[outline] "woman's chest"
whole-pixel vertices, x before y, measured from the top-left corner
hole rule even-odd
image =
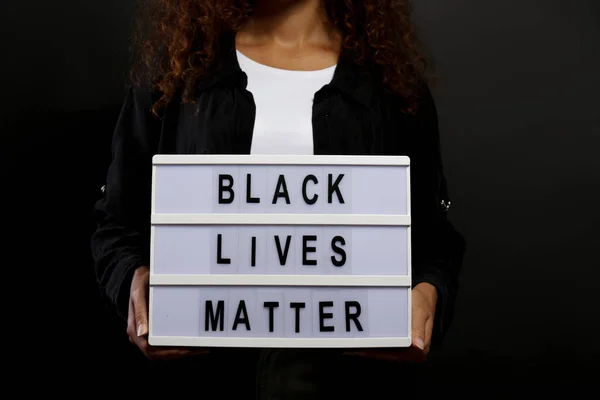
[[[260,134],[262,146],[266,145],[264,134],[271,138],[272,151],[277,152],[276,146],[285,146],[285,153],[294,154],[293,143],[299,143],[298,154],[307,152],[307,147],[311,146],[315,155],[411,155],[411,139],[414,134],[414,128],[410,118],[399,112],[395,112],[392,105],[385,103],[369,107],[344,99],[341,94],[333,94],[300,109],[282,111],[283,103],[269,110],[258,109],[252,94],[246,91],[228,90],[201,95],[195,103],[183,104],[169,112],[165,117],[161,134],[159,153],[168,154],[251,154]]]

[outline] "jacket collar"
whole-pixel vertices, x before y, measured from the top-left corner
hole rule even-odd
[[[374,69],[356,64],[353,59],[352,51],[343,50],[341,54],[332,80],[328,87],[336,89],[361,104],[367,107],[371,106],[374,100],[377,86],[376,76]],[[248,81],[247,75],[241,69],[237,57],[235,42],[235,33],[229,33],[222,36],[219,48],[219,56],[208,74],[199,79],[197,87],[200,92],[215,86],[226,84],[246,88]]]

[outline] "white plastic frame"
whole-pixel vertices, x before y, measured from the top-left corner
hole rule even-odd
[[[409,347],[411,343],[412,297],[411,203],[410,158],[403,156],[301,156],[251,155],[155,155],[153,159],[152,176],[150,270],[149,317],[149,344],[155,346],[292,348],[356,348]],[[259,286],[400,287],[408,289],[408,337],[352,338],[246,338],[153,336],[153,289],[157,286],[239,286]],[[406,226],[408,230],[408,274],[404,276],[338,275],[331,276],[315,275],[198,275],[154,274],[154,242],[156,225],[301,225]],[[407,168],[407,215],[402,215],[260,214],[155,214],[156,169],[158,165],[305,165],[348,166],[401,166]]]

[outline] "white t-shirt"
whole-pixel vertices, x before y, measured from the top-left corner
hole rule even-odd
[[[335,70],[335,66],[315,71],[295,71],[278,69],[261,64],[245,56],[238,51],[237,56],[241,68],[248,76],[248,90],[252,93],[256,106],[256,115],[251,148],[251,154],[302,155],[314,155],[313,140],[312,113],[314,94],[332,80]]]

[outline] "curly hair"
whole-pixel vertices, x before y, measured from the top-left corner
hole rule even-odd
[[[220,38],[225,34],[239,31],[252,13],[254,0],[142,0],[134,43],[137,66],[131,70],[136,81],[149,83],[161,95],[152,107],[155,114],[173,99],[178,90],[182,89],[184,102],[193,101],[194,85],[199,78],[208,72],[218,56]],[[342,49],[350,51],[354,56],[354,62],[360,65],[368,64],[376,67],[384,88],[407,99],[408,111],[414,110],[428,64],[419,47],[414,26],[411,19],[412,10],[409,0],[323,0],[329,17],[341,34]]]

